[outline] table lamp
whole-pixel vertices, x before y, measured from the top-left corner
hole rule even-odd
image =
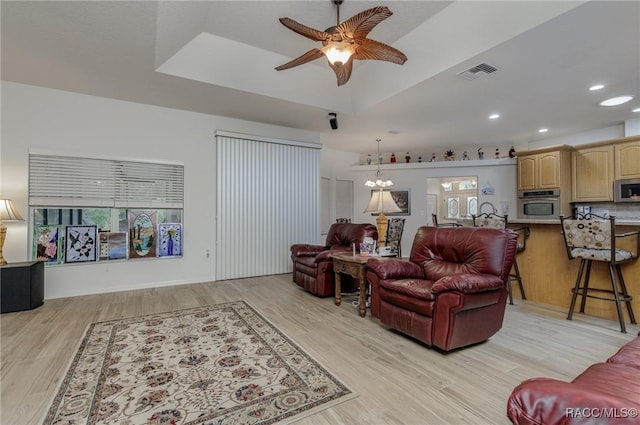
[[[24,221],[23,219],[17,211],[14,206],[12,200],[4,198],[0,196],[0,266],[7,264],[7,263],[3,256],[3,247],[6,235],[7,227],[2,223],[5,221]]]
[[[367,213],[379,213],[379,214],[376,220],[376,225],[378,233],[378,246],[380,247],[385,246],[388,223],[385,213],[400,212],[402,211],[393,199],[391,192],[380,187],[379,190],[372,191],[370,202],[364,212]]]

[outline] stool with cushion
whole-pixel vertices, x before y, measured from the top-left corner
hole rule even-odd
[[[478,215],[472,215],[474,227],[482,227],[503,229],[507,227],[508,215],[501,216],[494,213],[482,213]],[[510,273],[509,278],[509,283],[507,287],[509,296],[509,303],[513,306],[513,293],[511,285],[514,281],[518,283],[522,299],[526,301],[526,296],[523,285],[521,276],[517,262],[517,259],[514,259],[513,268],[513,273]],[[526,241],[530,233],[529,227],[510,227],[510,229],[518,233],[517,253],[523,252],[526,248]]]
[[[622,307],[622,302],[625,303],[631,324],[637,323],[633,312],[631,302],[632,298],[627,291],[620,264],[637,260],[640,249],[640,243],[639,230],[616,235],[615,224],[615,217],[604,218],[593,214],[584,215],[580,214],[571,219],[560,217],[567,252],[569,259],[581,259],[567,319],[571,321],[578,295],[581,297],[580,313],[584,313],[587,298],[595,298],[615,302],[622,333],[626,333],[626,329]],[[595,261],[608,264],[610,280],[612,289],[610,290],[589,287],[589,282],[592,264]],[[632,250],[616,248],[616,239],[635,238]]]
[[[462,224],[457,223],[455,222],[439,223],[437,218],[437,214],[433,213],[432,216],[432,220],[433,226],[438,227],[462,227]]]

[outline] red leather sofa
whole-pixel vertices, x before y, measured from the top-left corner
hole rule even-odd
[[[640,425],[640,335],[625,345],[614,355],[605,362],[592,365],[570,383],[548,378],[535,378],[524,381],[514,389],[509,398],[507,406],[507,414],[512,423],[518,425]]]
[[[372,224],[342,223],[333,223],[330,228],[324,245],[295,244],[291,246],[291,257],[293,265],[293,281],[311,293],[321,297],[333,296],[335,288],[333,265],[331,255],[337,252],[352,252],[352,244],[356,243],[356,248],[359,252],[359,245],[367,236],[377,240],[378,236],[376,226]],[[349,288],[349,279],[343,279],[343,288]]]
[[[502,326],[507,296],[506,282],[515,256],[517,245],[517,234],[511,230],[467,227],[420,227],[415,235],[409,260],[391,259],[370,259],[367,263],[367,277],[371,287],[371,313],[387,326],[400,331],[427,344],[447,351],[483,341],[495,334]]]

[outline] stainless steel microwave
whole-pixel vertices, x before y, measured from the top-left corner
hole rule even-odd
[[[640,179],[625,179],[615,181],[614,186],[615,193],[614,198],[615,202],[640,202]]]

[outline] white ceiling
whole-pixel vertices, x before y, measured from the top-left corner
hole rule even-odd
[[[99,2],[95,1],[1,2],[1,79],[118,99],[322,132],[322,143],[333,148],[363,153],[374,151],[376,138],[383,138],[383,150],[424,152],[443,147],[519,145],[545,137],[552,138],[615,125],[640,116],[630,110],[640,106],[640,2],[502,1],[345,1],[340,9],[341,21],[369,7],[386,5],[395,13],[372,31],[368,37],[399,48],[409,59],[404,66],[378,61],[356,62],[350,82],[337,88],[334,74],[323,59],[278,73],[273,68],[319,45],[283,27],[277,19],[285,16],[320,30],[336,24],[336,9],[330,0],[310,1]],[[483,62],[499,67],[498,71],[470,82],[455,74]],[[598,107],[599,101],[622,93],[636,96],[632,103],[610,108]],[[339,130],[330,130],[327,112],[338,112]],[[599,93],[587,90],[595,82],[607,85]],[[489,121],[488,114],[501,113],[501,119]],[[536,130],[548,126],[549,132],[542,137]]]

